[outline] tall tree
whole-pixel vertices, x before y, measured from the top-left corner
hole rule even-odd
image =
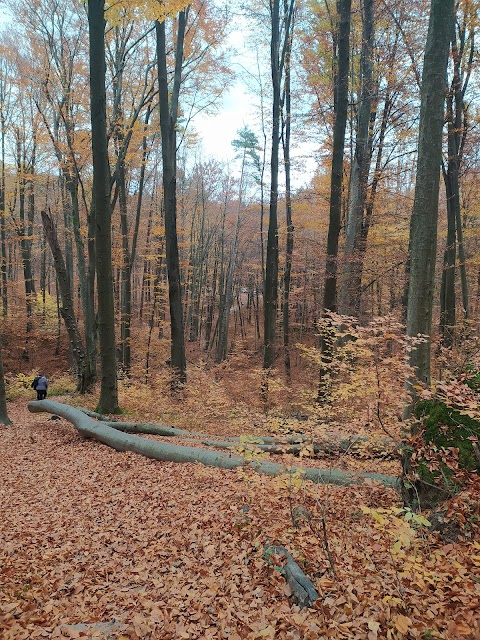
[[[447,65],[450,43],[454,34],[454,0],[431,0],[430,14],[422,77],[417,167],[414,204],[412,214],[410,232],[410,266],[407,314],[407,335],[414,338],[420,335],[425,337],[425,342],[418,345],[410,354],[410,363],[414,370],[414,375],[417,381],[423,384],[430,385],[430,356],[433,300],[437,241],[438,205],[442,139]]]
[[[335,52],[334,87],[334,122],[332,150],[332,162],[330,184],[329,224],[327,242],[327,253],[325,271],[325,282],[323,304],[324,310],[337,311],[337,266],[338,248],[341,220],[342,186],[345,137],[348,107],[348,88],[350,49],[351,0],[339,0],[337,4],[338,21]]]
[[[41,214],[45,235],[50,246],[54,262],[58,285],[62,302],[60,312],[64,320],[69,339],[77,376],[77,390],[84,393],[86,385],[86,374],[88,374],[88,369],[85,365],[85,350],[82,342],[75,315],[72,291],[64,258],[58,240],[57,233],[51,218],[44,210]]]
[[[237,132],[238,137],[232,141],[232,146],[239,152],[241,159],[241,172],[240,176],[236,222],[231,244],[222,300],[219,311],[218,334],[217,348],[215,362],[220,362],[227,358],[228,335],[230,315],[233,302],[234,276],[236,266],[242,210],[244,205],[243,195],[249,166],[258,174],[260,170],[260,159],[257,152],[258,144],[258,137],[246,126]]]
[[[11,420],[9,418],[7,408],[6,399],[5,382],[4,378],[3,357],[2,353],[3,349],[0,335],[0,424],[8,425],[11,424]]]
[[[286,44],[285,67],[285,80],[282,101],[282,141],[285,177],[285,193],[286,225],[287,231],[286,240],[285,263],[283,279],[283,289],[282,310],[284,357],[285,370],[288,382],[290,382],[291,376],[290,343],[290,311],[289,306],[294,245],[294,228],[292,214],[291,160],[291,70],[294,22],[294,17],[292,17],[290,33]],[[284,0],[284,12],[288,12],[288,0]]]
[[[278,196],[279,160],[282,82],[284,77],[285,61],[290,40],[295,0],[286,3],[281,17],[280,0],[271,0],[270,5],[271,29],[270,52],[271,74],[273,91],[272,102],[272,124],[270,169],[271,173],[270,190],[269,219],[267,242],[264,299],[264,358],[263,365],[264,369],[269,369],[274,365],[275,355],[275,344],[277,305],[278,301]]]
[[[105,413],[118,413],[118,399],[115,327],[112,263],[110,187],[110,170],[108,152],[105,79],[106,73],[105,44],[105,0],[89,0],[88,6],[90,79],[90,102],[92,137],[93,181],[92,216],[94,216],[98,311],[99,341],[101,369],[101,386],[98,410]]]
[[[341,314],[359,317],[363,251],[361,245],[363,238],[362,229],[367,196],[367,186],[371,160],[372,147],[371,140],[372,125],[371,121],[372,107],[374,103],[375,84],[373,80],[374,24],[374,0],[362,0],[362,17],[363,21],[362,48],[360,66],[361,84],[356,133],[355,149],[352,161],[350,185],[350,200],[345,233],[343,274],[339,300],[339,310]]]
[[[35,2],[24,3],[24,8],[20,15],[32,46],[39,52],[34,62],[39,91],[34,94],[35,103],[53,147],[59,168],[63,210],[65,243],[64,258],[72,298],[74,287],[74,258],[72,242],[72,229],[76,253],[76,269],[78,273],[78,285],[82,306],[85,341],[85,355],[79,391],[84,392],[90,390],[96,379],[96,336],[93,281],[94,274],[88,274],[80,211],[81,202],[87,207],[84,185],[81,176],[81,168],[86,150],[81,142],[82,136],[79,132],[87,125],[80,87],[84,78],[82,47],[87,26],[82,6],[76,3],[62,1],[50,6]],[[92,251],[92,244],[88,243],[88,250]]]
[[[7,130],[11,116],[12,106],[12,68],[2,50],[0,61],[0,168],[0,261],[2,309],[4,317],[7,315],[8,309],[7,268],[6,239],[5,211],[6,203],[6,151],[5,146]]]
[[[186,382],[186,363],[181,282],[177,229],[177,201],[176,186],[177,164],[177,128],[180,90],[184,52],[185,30],[189,11],[188,7],[178,13],[178,22],[175,46],[175,62],[173,84],[169,87],[167,71],[167,49],[165,20],[155,22],[157,41],[157,53],[160,123],[162,143],[163,191],[166,241],[166,258],[168,278],[171,336],[171,365],[176,379],[181,383]]]
[[[348,91],[350,42],[351,0],[339,0],[337,4],[337,25],[334,40],[334,122],[332,147],[332,162],[330,180],[330,192],[329,221],[326,252],[325,279],[323,301],[323,311],[337,311],[337,267],[338,249],[341,221],[343,172],[345,137],[348,107]],[[332,348],[328,328],[326,325],[320,336],[321,361],[319,385],[317,399],[319,403],[325,402],[329,392],[328,373],[332,356],[331,352]]]
[[[447,97],[446,120],[448,129],[447,144],[447,160],[442,166],[446,194],[447,212],[447,237],[444,255],[444,264],[440,297],[440,330],[444,345],[450,347],[453,343],[456,314],[455,274],[457,247],[458,243],[459,265],[461,278],[463,317],[467,319],[469,310],[467,277],[466,270],[460,195],[460,177],[465,145],[469,128],[468,124],[469,112],[465,97],[469,84],[474,56],[476,20],[473,8],[467,2],[461,15],[460,6],[457,6],[456,30],[451,45],[451,55],[453,66],[453,73]]]

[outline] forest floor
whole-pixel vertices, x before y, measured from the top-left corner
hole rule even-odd
[[[480,543],[472,537],[443,538],[420,525],[415,532],[405,520],[399,495],[393,490],[372,482],[343,487],[288,481],[286,477],[270,478],[243,469],[234,471],[148,460],[132,453],[118,453],[95,441],[83,440],[68,421],[50,421],[48,414],[29,414],[24,399],[9,403],[10,427],[0,427],[0,637],[4,640],[20,640],[33,638],[205,639],[385,639],[436,638],[473,640],[480,638]],[[282,557],[264,558],[264,548],[269,542],[285,546],[315,584],[319,597],[313,608],[301,609],[291,601],[289,589],[279,569]],[[344,456],[340,459],[316,461],[317,465],[398,474],[397,461]],[[476,496],[470,494],[451,507],[467,514]],[[303,520],[292,522],[292,511],[302,506]],[[196,419],[183,413],[177,424]]]

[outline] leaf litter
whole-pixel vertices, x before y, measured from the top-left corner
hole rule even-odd
[[[318,486],[305,482],[292,486],[283,478],[269,478],[241,470],[234,472],[200,466],[151,461],[131,453],[118,453],[98,443],[81,439],[73,427],[64,421],[49,422],[46,416],[31,415],[18,403],[9,410],[15,426],[0,430],[0,637],[5,640],[39,638],[192,639],[305,639],[332,638],[385,639],[436,638],[473,640],[480,638],[480,544],[472,537],[446,543],[434,535],[418,534],[400,554],[393,551],[392,526],[383,514],[380,522],[366,513],[370,509],[396,514],[400,505],[397,493],[374,483],[348,487]],[[314,583],[320,596],[312,609],[300,609],[292,600],[280,566],[264,557],[264,547],[271,542],[286,547]],[[298,505],[310,514],[298,525],[291,516]],[[363,471],[366,463],[362,459],[357,469]]]

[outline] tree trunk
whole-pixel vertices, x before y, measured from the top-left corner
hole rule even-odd
[[[271,19],[271,41],[270,45],[271,73],[273,89],[272,124],[272,139],[270,168],[271,172],[269,218],[267,241],[264,298],[264,356],[263,365],[264,369],[269,369],[274,365],[275,357],[275,341],[278,289],[278,221],[277,217],[278,201],[279,144],[280,134],[280,101],[281,91],[280,40],[280,0],[274,0],[270,3]]]
[[[118,411],[118,397],[116,359],[114,298],[113,289],[111,233],[110,180],[106,118],[106,103],[105,80],[106,71],[105,52],[105,31],[104,0],[89,0],[88,5],[90,76],[90,96],[92,139],[93,179],[93,204],[95,220],[95,243],[99,334],[101,373],[101,384],[99,406],[102,412],[113,413]]]
[[[6,236],[5,215],[0,215],[0,262],[1,278],[1,290],[3,317],[5,318],[8,312],[8,291],[7,284],[8,280],[7,269]],[[3,87],[2,91],[0,107],[1,145],[1,156],[0,160],[1,164],[0,185],[0,211],[5,212],[6,196],[5,165],[5,140],[6,132],[4,108],[4,104]]]
[[[431,8],[422,79],[417,168],[415,194],[410,231],[410,275],[407,314],[407,335],[414,338],[421,335],[426,337],[426,341],[418,345],[410,354],[410,364],[413,368],[416,381],[426,385],[430,385],[430,355],[434,283],[437,241],[438,201],[445,94],[446,73],[450,41],[453,36],[454,23],[453,0],[431,0]],[[408,381],[413,391],[412,381]]]
[[[343,169],[345,136],[348,111],[348,90],[350,41],[351,0],[339,0],[337,7],[338,15],[338,52],[336,62],[337,66],[334,78],[334,122],[330,195],[329,222],[326,253],[325,280],[322,313],[329,311],[335,312],[337,308],[337,299],[338,247],[341,221]],[[321,361],[319,375],[319,384],[317,396],[317,401],[320,405],[327,401],[330,393],[330,367],[332,359],[332,350],[331,333],[327,321],[321,331],[320,340]]]
[[[33,306],[33,302],[35,295],[35,286],[33,277],[32,258],[32,241],[33,229],[30,223],[30,212],[27,199],[27,188],[28,182],[26,176],[28,170],[25,155],[25,146],[24,133],[17,129],[16,134],[17,172],[17,176],[19,200],[19,218],[20,224],[19,229],[20,243],[24,280],[26,303],[26,314],[27,318],[26,327],[27,334],[31,333],[33,326],[32,322]],[[28,335],[27,336],[27,343],[24,350],[24,358],[28,360]],[[32,152],[32,158],[34,158],[34,152]]]
[[[443,171],[446,193],[447,215],[447,236],[443,262],[443,266],[440,296],[440,332],[443,345],[449,348],[453,346],[456,310],[455,281],[456,245],[455,182],[451,170]],[[450,137],[449,139],[449,149],[451,148]],[[451,159],[449,155],[449,164],[451,163]]]
[[[351,173],[350,200],[350,206],[347,218],[344,251],[344,258],[342,284],[339,303],[339,310],[341,314],[358,317],[360,309],[362,262],[363,254],[361,245],[363,238],[362,231],[367,194],[367,186],[371,160],[371,144],[370,140],[371,126],[371,114],[374,95],[373,70],[374,24],[374,0],[363,0],[363,23],[361,69],[361,90],[355,149]]]
[[[77,176],[69,176],[66,181],[68,191],[70,192],[72,225],[76,249],[78,276],[78,282],[83,313],[84,332],[85,340],[85,357],[83,379],[83,387],[85,392],[90,391],[95,383],[97,375],[96,370],[96,335],[94,301],[93,292],[90,288],[88,272],[85,257],[85,249],[81,231],[80,215],[78,195],[78,180]]]
[[[283,465],[261,460],[247,461],[243,457],[229,453],[217,452],[199,448],[182,446],[143,438],[118,431],[111,427],[93,420],[76,408],[49,400],[28,402],[28,410],[33,413],[49,412],[60,416],[72,423],[82,436],[97,440],[118,451],[132,451],[153,459],[162,461],[185,462],[197,462],[203,465],[226,469],[234,469],[240,467],[248,467],[259,473],[271,476],[276,476],[288,473],[292,474],[300,470],[304,479],[317,483],[324,484],[350,485],[362,480],[376,480],[388,487],[395,487],[397,483],[397,478],[374,473],[359,474],[357,479],[353,476],[343,472],[331,469],[289,467],[288,471]]]
[[[0,337],[0,423],[6,425],[12,424],[7,411],[6,398],[5,385],[3,363],[3,356],[2,354],[3,348],[1,336]]]
[[[77,377],[77,390],[81,393],[85,393],[85,369],[86,361],[84,348],[82,343],[75,316],[73,298],[68,273],[58,240],[56,231],[51,219],[45,211],[41,211],[41,215],[46,237],[48,241],[53,257],[62,303],[60,310],[69,337],[71,352],[74,359]]]
[[[287,231],[284,276],[283,301],[282,299],[284,359],[285,370],[288,383],[291,382],[290,335],[289,310],[289,302],[294,242],[294,229],[292,217],[291,182],[291,162],[290,153],[291,131],[291,56],[293,33],[293,19],[292,19],[290,32],[285,35],[286,41],[285,72],[284,102],[285,106],[283,145],[285,180],[285,191],[286,223]],[[285,13],[288,12],[287,0],[284,0]]]
[[[348,85],[349,71],[351,0],[338,0],[338,47],[337,68],[334,80],[334,103],[335,113],[334,122],[330,195],[329,225],[327,243],[327,254],[325,272],[325,283],[323,305],[324,310],[337,311],[337,267],[338,247],[341,219],[342,187],[344,150],[348,105]]]
[[[181,282],[177,230],[176,167],[177,154],[176,141],[176,133],[178,114],[178,107],[184,47],[184,40],[188,9],[178,13],[178,26],[175,57],[175,71],[171,95],[169,90],[166,59],[167,55],[165,28],[165,23],[155,22],[156,30],[160,120],[162,143],[163,187],[166,243],[166,258],[169,289],[170,322],[171,330],[171,365],[177,382],[182,383],[186,382],[186,357],[185,353]]]
[[[120,296],[121,318],[120,324],[121,344],[121,364],[127,376],[130,374],[131,364],[131,319],[132,309],[131,302],[132,298],[131,285],[131,277],[132,279],[128,230],[127,197],[125,166],[123,161],[118,169],[117,181],[119,189],[120,226],[121,232],[122,260]]]
[[[237,217],[234,235],[231,245],[228,265],[225,280],[225,284],[223,294],[223,303],[219,311],[218,328],[218,337],[215,362],[219,363],[226,359],[228,351],[228,338],[231,308],[233,301],[233,283],[237,257],[238,244],[241,216],[241,210],[243,206],[242,199],[242,194],[245,170],[246,156],[246,149],[244,149],[242,162],[237,211]]]

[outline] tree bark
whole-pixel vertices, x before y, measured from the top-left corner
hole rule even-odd
[[[337,311],[337,263],[341,216],[343,167],[345,136],[348,107],[348,89],[350,45],[351,0],[338,0],[338,47],[337,68],[334,80],[334,103],[335,113],[333,137],[332,162],[330,186],[330,197],[329,224],[327,242],[327,254],[325,272],[325,283],[323,303],[323,310]]]
[[[168,82],[166,56],[167,58],[165,23],[156,21],[157,53],[160,121],[162,144],[163,188],[164,204],[167,272],[168,276],[171,336],[171,365],[176,381],[182,384],[186,381],[186,357],[185,352],[181,281],[177,231],[176,167],[177,161],[176,134],[178,115],[178,106],[184,48],[184,40],[188,9],[178,13],[178,27],[176,43],[174,79],[170,94]]]
[[[361,69],[361,90],[355,148],[351,173],[350,204],[346,225],[346,230],[344,248],[344,260],[339,305],[339,312],[344,315],[358,317],[360,310],[362,263],[363,253],[361,245],[363,238],[362,232],[367,193],[367,186],[371,160],[371,116],[374,94],[373,71],[374,23],[374,5],[373,0],[363,0],[363,23]]]
[[[283,282],[284,282],[282,306],[284,358],[284,362],[287,381],[290,385],[291,379],[290,334],[290,326],[289,305],[294,243],[294,228],[292,216],[291,177],[291,157],[290,153],[291,141],[291,61],[293,30],[293,18],[289,33],[285,34],[286,44],[285,69],[284,104],[285,109],[283,138],[282,140],[283,146],[285,181],[285,198],[287,234],[286,241],[285,264]],[[288,13],[288,0],[284,0],[284,12]]]
[[[9,419],[6,402],[6,397],[5,384],[3,362],[3,350],[2,339],[0,335],[0,423],[6,425],[11,425],[11,420]]]
[[[329,222],[326,252],[325,278],[322,313],[329,311],[335,312],[337,308],[337,297],[338,249],[341,219],[343,170],[345,137],[348,109],[348,85],[349,73],[351,0],[339,0],[337,5],[338,17],[338,53],[336,61],[337,65],[336,72],[334,76],[334,122],[330,194]],[[319,349],[321,353],[321,362],[319,374],[319,384],[317,396],[317,402],[322,405],[328,400],[330,393],[330,369],[333,348],[328,318],[321,330]]]
[[[275,344],[276,322],[278,290],[278,221],[277,217],[278,201],[279,142],[280,132],[280,93],[281,73],[279,56],[280,38],[280,25],[279,8],[280,0],[273,0],[270,5],[271,17],[271,42],[270,47],[271,57],[271,74],[273,87],[272,128],[272,140],[270,168],[271,172],[269,218],[267,239],[265,285],[264,290],[264,358],[263,365],[264,369],[269,369],[274,365],[275,355]]]
[[[450,42],[453,36],[454,23],[453,0],[431,0],[431,8],[422,79],[416,184],[410,231],[410,275],[407,314],[407,335],[414,338],[421,335],[426,337],[426,341],[418,345],[410,354],[409,361],[414,370],[414,378],[422,384],[430,385],[430,356],[434,283],[437,241],[438,205],[442,136],[444,116],[446,73]]]
[[[98,317],[101,371],[101,385],[99,403],[99,409],[103,412],[112,413],[118,411],[118,398],[116,356],[114,299],[113,290],[111,228],[110,179],[106,117],[106,102],[105,79],[106,72],[105,51],[105,19],[104,14],[105,0],[89,0],[88,5],[90,77],[90,97],[92,140],[93,178],[93,198],[97,284]]]
[[[306,607],[312,607],[319,596],[312,583],[285,547],[270,544],[266,546],[265,551],[267,558],[272,554],[286,557],[287,561],[282,567],[282,572],[286,580],[292,591],[292,598],[301,608]]]
[[[77,390],[81,393],[85,393],[86,373],[85,368],[86,362],[85,353],[75,316],[74,305],[70,283],[67,270],[52,220],[45,211],[41,211],[41,215],[46,237],[50,247],[52,254],[62,301],[60,312],[64,321],[69,338],[71,350],[74,360],[77,378]]]
[[[397,477],[373,473],[358,474],[358,480],[355,476],[336,470],[326,469],[292,467],[287,470],[283,465],[259,460],[247,462],[244,458],[240,456],[193,447],[188,447],[145,439],[138,436],[120,432],[108,426],[96,422],[77,409],[51,400],[28,402],[28,410],[33,413],[40,413],[44,412],[56,414],[71,422],[82,436],[97,440],[118,451],[131,451],[155,460],[179,462],[196,462],[209,466],[226,469],[233,469],[244,466],[268,476],[276,476],[286,473],[294,473],[300,470],[304,479],[321,484],[333,484],[347,486],[356,483],[360,480],[375,480],[381,482],[384,486],[394,488],[397,484]]]

